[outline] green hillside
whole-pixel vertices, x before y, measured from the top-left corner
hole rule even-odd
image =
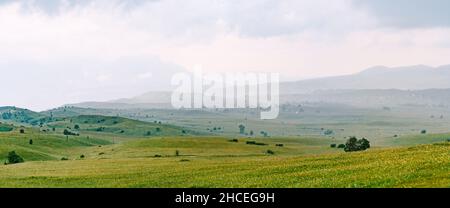
[[[197,135],[198,133],[172,125],[155,122],[146,122],[113,116],[87,115],[81,115],[62,119],[58,119],[58,121],[46,123],[46,125],[50,131],[55,127],[55,131],[61,133],[66,129],[72,132],[81,134],[79,136],[94,136],[101,137],[105,139],[115,139],[118,141],[125,139],[136,138],[164,136],[174,136],[193,135]]]
[[[140,141],[136,143],[125,143],[104,149],[94,147],[90,148],[94,152],[84,160],[34,162],[0,167],[0,187],[6,187],[450,187],[450,143],[442,143],[405,148],[372,150],[367,152],[351,153],[338,153],[322,154],[314,156],[291,156],[283,154],[267,155],[260,149],[254,149],[243,144],[225,144],[222,139],[216,138],[216,145],[212,138],[199,146],[192,144],[184,144],[185,140],[153,143],[149,141]],[[179,149],[181,156],[169,155],[169,150]],[[104,151],[108,148],[111,151],[92,157],[96,151]],[[258,153],[254,155],[237,155],[238,152]],[[156,152],[163,153],[162,157],[150,156]],[[222,144],[224,148],[219,152],[215,152]],[[207,147],[219,146],[210,150]]]
[[[0,107],[0,120],[7,121],[7,122],[20,123],[32,125],[38,125],[49,120],[49,118],[42,114],[25,109],[23,109],[15,107],[11,107],[7,106],[8,107]]]

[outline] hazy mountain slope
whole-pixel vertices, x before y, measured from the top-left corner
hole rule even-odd
[[[438,89],[416,90],[398,90],[394,89],[378,90],[369,89],[367,90],[330,90],[316,91],[312,93],[298,94],[289,94],[281,95],[281,103],[292,103],[313,102],[334,103],[362,107],[371,107],[408,105],[423,106],[433,106],[446,107],[450,106],[450,89]]]
[[[332,77],[314,79],[294,82],[284,83],[281,84],[280,89],[282,94],[293,94],[311,92],[316,90],[343,89],[393,89],[414,90],[440,88],[450,88],[450,65],[435,68],[421,65],[414,66],[391,68],[381,66],[370,68],[359,73],[351,75]]]
[[[295,82],[286,82],[280,84],[281,102],[321,102],[336,103],[363,106],[398,105],[407,105],[411,104],[420,105],[450,105],[450,99],[450,86],[450,65],[435,68],[422,65],[391,68],[381,66],[373,67],[356,74],[343,76],[330,77],[299,81]],[[171,92],[159,91],[161,92],[150,92],[131,98],[115,100],[107,102],[92,102],[73,104],[71,106],[87,108],[119,109],[142,108],[170,108]]]

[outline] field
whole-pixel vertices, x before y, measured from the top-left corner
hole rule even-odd
[[[216,126],[213,122],[230,121],[233,114],[213,119],[211,111],[201,113],[205,120],[197,121],[197,128],[192,129],[185,125],[181,125],[177,119],[166,120],[153,111],[153,115],[140,114],[142,118],[147,118],[149,122],[135,120],[118,116],[116,111],[109,112],[97,111],[112,116],[98,115],[80,115],[80,109],[71,109],[70,115],[60,112],[49,118],[47,114],[40,114],[38,119],[29,118],[34,123],[42,123],[36,126],[16,119],[3,121],[0,125],[0,161],[6,161],[7,152],[14,151],[24,159],[25,163],[0,165],[0,187],[450,187],[450,135],[433,129],[431,133],[408,133],[392,136],[390,130],[399,126],[385,127],[387,132],[369,138],[372,145],[370,149],[362,152],[346,153],[343,149],[330,147],[331,144],[343,144],[350,134],[335,133],[329,136],[322,133],[299,135],[241,135],[232,132],[230,122],[223,132],[216,130],[212,132],[202,130]],[[370,135],[371,131],[365,128],[364,122],[361,126],[359,135]],[[398,116],[385,122],[397,123],[404,118]],[[257,126],[256,120],[247,119],[247,126]],[[373,122],[378,119],[365,113],[363,117]],[[328,123],[339,123],[340,116],[335,116]],[[71,130],[79,135],[64,135],[64,130]],[[371,127],[376,128],[387,124],[375,122]],[[185,120],[194,120],[192,116],[184,115]],[[268,128],[269,124],[263,124],[259,130]],[[418,126],[430,121],[416,122]],[[168,111],[168,115],[181,116]],[[319,121],[311,120],[307,126]],[[294,131],[287,125],[284,129]],[[317,124],[314,129],[322,129]],[[412,128],[406,125],[405,130]],[[341,125],[349,125],[341,121]]]
[[[281,150],[278,156],[264,155],[263,148],[248,147],[244,144],[224,145],[227,151],[217,152],[213,149],[197,153],[191,142],[188,146],[182,141],[175,141],[163,142],[149,142],[147,147],[141,147],[147,142],[141,141],[136,143],[111,147],[104,157],[89,156],[86,160],[35,162],[0,167],[1,187],[450,187],[450,143],[444,143],[406,148],[382,150],[376,150],[360,153],[337,153],[314,156],[287,156]],[[210,139],[206,146],[223,144],[222,142],[212,143],[213,140],[222,141],[222,139]],[[154,152],[164,153],[163,158],[155,158],[150,155]],[[180,150],[181,156],[168,155],[176,148]],[[238,153],[249,152],[245,155],[229,155]],[[100,151],[93,147],[92,152]]]

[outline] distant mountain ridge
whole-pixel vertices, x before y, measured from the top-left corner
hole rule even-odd
[[[450,65],[437,67],[433,67],[422,65],[398,67],[391,68],[382,66],[375,66],[355,74],[349,75],[320,78],[291,82],[286,82],[280,83],[280,98],[282,103],[293,102],[324,102],[346,104],[359,106],[364,104],[377,105],[407,105],[415,103],[421,105],[450,105],[450,71]],[[89,102],[69,105],[69,106],[99,108],[170,108],[171,92],[156,91],[129,98],[120,99],[107,102]]]
[[[349,90],[362,89],[388,89],[411,90],[438,89],[445,89],[450,88],[450,65],[447,65],[434,68],[429,66],[421,65],[415,66],[399,67],[391,68],[382,66],[378,66],[367,69],[359,73],[349,75],[330,77],[291,82],[282,83],[280,87],[281,94],[286,94],[309,93],[319,90],[330,90],[345,89]]]

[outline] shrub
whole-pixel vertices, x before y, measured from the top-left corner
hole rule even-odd
[[[12,164],[23,163],[24,161],[24,159],[20,156],[18,154],[17,155],[15,151],[12,151],[8,153],[8,155],[7,160],[8,160],[7,164]]]
[[[332,135],[334,133],[333,130],[328,129],[324,131],[324,135],[329,136],[327,135]]]
[[[29,141],[30,146],[31,145],[33,145],[33,140],[31,138]]]
[[[427,130],[423,130],[422,129],[421,134],[426,134],[427,132]]]
[[[284,147],[284,144],[276,144],[277,147]]]
[[[339,148],[345,148],[345,144],[340,144],[336,147]]]
[[[175,152],[175,156],[178,156],[176,157],[180,156],[180,154],[179,150],[176,150]]]
[[[335,144],[331,144],[330,147],[332,148],[336,148],[338,146]]]
[[[69,129],[65,129],[63,132],[63,134],[67,136],[71,135],[75,136],[79,136],[79,134],[68,130]]]
[[[97,155],[104,155],[106,153],[103,152],[101,152]]]
[[[20,129],[20,133],[23,134],[25,133],[25,130],[24,129]]]
[[[267,150],[266,153],[272,155],[276,154],[275,153],[275,152],[271,150]]]
[[[153,156],[156,158],[161,158],[163,156],[161,155],[157,154]]]
[[[67,161],[69,159],[67,157],[63,157],[62,156],[61,161]]]
[[[85,155],[80,155],[80,159],[84,159],[85,157]]]
[[[229,142],[233,142],[237,143],[238,141],[238,139],[232,139],[230,140],[229,141]]]
[[[369,148],[370,148],[370,143],[367,139],[363,138],[359,140],[355,137],[351,137],[351,138],[347,140],[346,145],[345,143],[344,151],[348,152],[359,151],[363,151]]]
[[[160,132],[161,130],[158,126],[156,129],[156,132]]]
[[[80,127],[77,123],[75,126],[74,124],[74,129],[79,130],[80,128]]]
[[[191,160],[185,159],[181,159],[180,162],[189,162]]]
[[[245,126],[242,124],[241,124],[238,126],[239,130],[240,135],[241,134],[245,134]]]
[[[269,144],[263,143],[262,143],[254,141],[247,141],[246,144],[250,145],[254,145],[265,146]]]

